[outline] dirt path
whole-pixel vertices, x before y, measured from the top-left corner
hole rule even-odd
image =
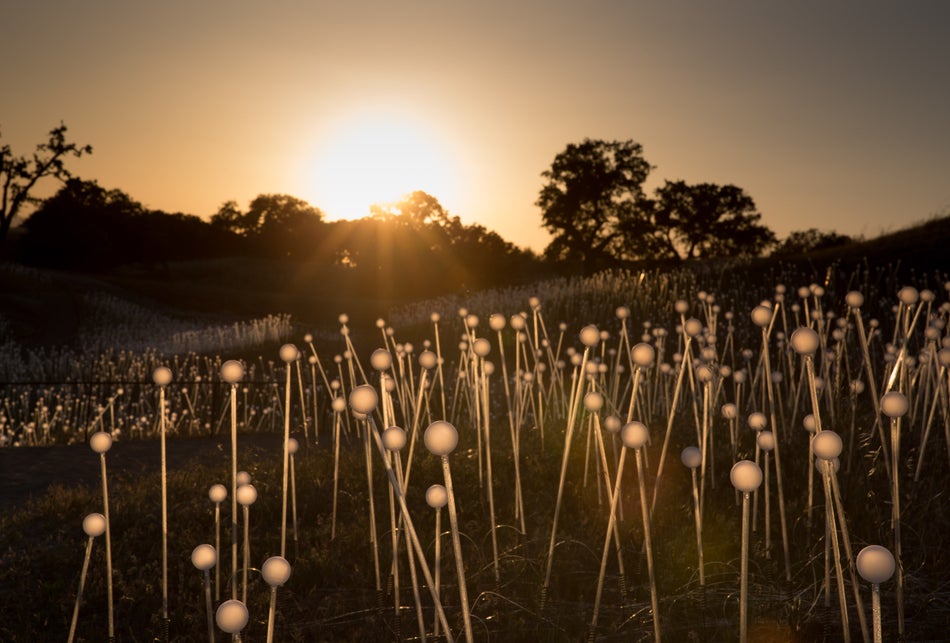
[[[46,493],[50,485],[99,485],[99,457],[87,444],[65,446],[0,448],[0,511],[22,505],[31,497],[38,497]],[[161,462],[159,441],[155,440],[116,442],[108,453],[107,460],[110,472],[149,472],[160,469]],[[167,469],[171,471],[187,467],[192,462],[206,460],[217,453],[229,454],[231,448],[229,438],[209,438],[169,439],[166,444]],[[239,456],[242,448],[252,448],[280,453],[282,436],[275,434],[258,434],[240,434],[238,441]]]

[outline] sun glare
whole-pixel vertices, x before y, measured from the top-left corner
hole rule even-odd
[[[389,116],[368,116],[352,117],[318,140],[316,153],[308,181],[311,192],[308,201],[326,213],[329,219],[354,219],[368,216],[372,204],[392,202],[415,190],[422,190],[434,196],[449,210],[458,197],[457,172],[446,145],[424,124]]]

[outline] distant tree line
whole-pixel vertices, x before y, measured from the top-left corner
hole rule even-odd
[[[26,221],[14,257],[25,264],[105,273],[127,265],[159,269],[170,262],[225,257],[252,257],[303,266],[299,273],[328,278],[368,295],[419,296],[528,281],[551,269],[586,272],[638,262],[677,262],[706,258],[798,255],[850,243],[851,237],[812,229],[793,232],[781,242],[763,222],[751,196],[737,186],[667,180],[649,197],[642,188],[653,167],[644,159],[641,145],[633,141],[586,140],[568,145],[541,175],[544,180],[536,205],[541,209],[542,225],[553,236],[541,259],[480,225],[467,225],[444,209],[435,197],[419,190],[394,203],[373,205],[369,216],[355,221],[326,221],[322,210],[298,198],[283,194],[260,194],[244,209],[235,201],[226,201],[208,221],[192,215],[148,209],[123,192],[74,177],[65,166],[65,159],[91,153],[92,147],[67,140],[66,126],[60,123],[30,157],[14,155],[8,144],[0,148],[0,247],[13,220],[26,204],[38,205]],[[30,196],[34,185],[48,176],[64,182],[60,190],[43,202]]]

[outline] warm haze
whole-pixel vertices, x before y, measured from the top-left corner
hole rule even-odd
[[[65,120],[74,141],[92,144],[96,153],[70,163],[77,175],[126,192],[149,207],[209,216],[227,199],[243,206],[258,193],[285,192],[307,200],[334,218],[365,216],[370,205],[419,188],[436,196],[453,214],[496,230],[508,240],[540,250],[548,243],[536,202],[542,173],[567,143],[592,138],[637,140],[654,169],[646,186],[650,189],[669,179],[737,184],[749,193],[776,234],[811,227],[872,236],[950,209],[950,127],[945,113],[950,100],[950,5],[940,2],[757,3],[536,2],[459,4],[427,2],[186,2],[140,3],[13,0],[0,9],[0,59],[5,60],[0,118],[3,137],[19,154],[29,153],[50,128]]]

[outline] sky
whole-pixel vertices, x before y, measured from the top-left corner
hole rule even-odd
[[[587,138],[637,141],[653,169],[645,186],[649,193],[668,179],[738,185],[753,197],[765,223],[781,237],[809,227],[871,237],[950,211],[950,2],[815,1],[506,1],[190,1],[4,0],[0,13],[0,134],[16,153],[28,154],[53,126],[65,121],[72,141],[93,145],[94,154],[69,162],[73,174],[125,192],[148,207],[209,217],[228,199],[245,206],[260,193],[286,193],[306,200],[333,219],[366,216],[372,202],[389,201],[418,188],[430,193],[463,222],[481,224],[519,245],[542,251],[550,239],[535,203],[543,183],[541,174],[567,145]],[[50,181],[40,195],[57,189]]]

